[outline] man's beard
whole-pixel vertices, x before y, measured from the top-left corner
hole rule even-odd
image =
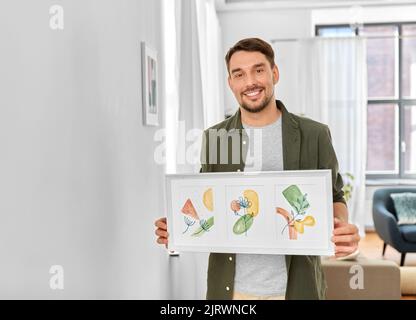
[[[243,102],[241,103],[241,107],[245,110],[251,113],[258,113],[264,110],[270,102],[273,96],[272,94],[270,97],[265,97],[262,103],[257,107],[250,107]]]

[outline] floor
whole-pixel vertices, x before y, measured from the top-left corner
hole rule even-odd
[[[365,236],[360,242],[360,252],[368,258],[383,259],[394,261],[399,265],[400,261],[401,254],[393,248],[387,245],[386,251],[384,257],[382,255],[383,242],[375,232],[368,231]],[[416,253],[408,253],[406,257],[404,266],[416,266]],[[416,295],[414,296],[403,296],[402,299],[409,300],[416,300]]]

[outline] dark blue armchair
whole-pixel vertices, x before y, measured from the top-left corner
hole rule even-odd
[[[389,194],[395,193],[412,192],[416,192],[416,188],[383,188],[375,191],[373,198],[373,218],[376,232],[384,242],[382,254],[384,255],[387,244],[391,246],[401,253],[401,260],[400,265],[403,266],[404,264],[406,253],[412,252],[416,252],[416,225],[397,225],[397,217],[393,201]]]

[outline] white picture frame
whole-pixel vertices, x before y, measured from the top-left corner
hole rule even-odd
[[[142,102],[143,124],[149,126],[158,126],[159,124],[160,102],[159,104],[158,87],[159,85],[158,80],[158,76],[157,51],[150,47],[145,43],[145,42],[141,42],[141,51],[142,97]]]
[[[169,241],[168,249],[174,251],[268,254],[310,255],[332,256],[335,247],[331,239],[334,227],[331,170],[304,170],[298,171],[242,172],[183,174],[166,174],[167,210]]]

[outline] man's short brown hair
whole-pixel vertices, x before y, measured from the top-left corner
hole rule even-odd
[[[225,57],[228,72],[229,70],[229,66],[230,60],[233,54],[239,51],[260,52],[265,55],[270,64],[273,69],[275,63],[274,59],[275,57],[273,49],[270,44],[261,39],[257,38],[247,38],[239,41],[232,47],[230,48]]]

